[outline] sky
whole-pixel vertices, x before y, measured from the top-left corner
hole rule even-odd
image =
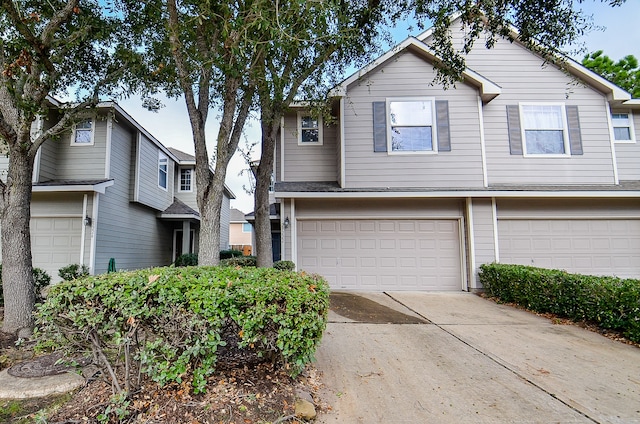
[[[576,61],[581,61],[586,52],[601,50],[615,61],[630,54],[640,59],[640,31],[637,30],[638,20],[640,16],[640,0],[629,0],[620,7],[611,7],[605,2],[598,0],[585,0],[579,7],[588,15],[593,16],[594,24],[602,28],[598,31],[594,31],[582,37],[583,46],[577,45],[565,49]],[[191,129],[185,104],[183,99],[161,99],[165,106],[157,112],[151,112],[141,107],[141,99],[132,97],[118,102],[136,121],[167,147],[172,147],[193,155],[194,149],[191,133]],[[246,192],[244,187],[249,187],[250,181],[246,163],[240,154],[236,153],[231,160],[227,172],[226,183],[237,198],[231,201],[231,206],[246,213],[253,211],[253,197]],[[245,128],[245,133],[239,144],[243,148],[260,140],[260,129],[258,120],[250,120]],[[211,111],[206,130],[209,154],[213,151],[218,128],[217,113]],[[398,43],[410,35],[418,35],[421,31],[415,27],[408,31],[409,24],[396,26],[393,32],[394,42]],[[252,160],[258,160],[260,155],[259,149],[252,150]],[[585,49],[580,52],[575,51],[581,48]],[[240,175],[243,169],[245,174]]]

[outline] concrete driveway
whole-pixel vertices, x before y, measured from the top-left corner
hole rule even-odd
[[[349,318],[348,308],[336,308],[342,315],[331,312],[328,327],[317,353],[317,368],[322,372],[326,386],[322,397],[333,409],[319,416],[318,423],[640,423],[640,349],[610,339],[572,325],[555,325],[546,319],[466,293],[388,293],[360,294],[369,300],[410,316],[425,319],[425,323],[403,324],[371,323],[354,314]]]

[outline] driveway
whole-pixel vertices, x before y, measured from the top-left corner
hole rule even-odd
[[[346,294],[332,304],[327,330],[316,355],[318,369],[322,372],[325,385],[323,400],[333,408],[317,418],[320,423],[640,423],[640,349],[608,339],[596,333],[571,325],[555,325],[547,319],[467,293],[358,293],[367,309],[377,305],[393,311],[385,318],[379,320],[374,312],[358,313]],[[393,319],[394,314],[411,317],[413,323],[387,323],[407,321]]]

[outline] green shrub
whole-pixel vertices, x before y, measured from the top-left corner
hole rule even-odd
[[[257,258],[254,256],[237,256],[239,257],[234,257],[226,259],[220,260],[220,266],[227,267],[257,267]]]
[[[198,265],[198,258],[197,254],[190,253],[188,254],[183,254],[178,257],[175,262],[175,266],[179,267],[190,266],[194,266]]]
[[[71,280],[84,277],[89,275],[89,268],[85,265],[71,264],[64,267],[61,267],[58,271],[58,276],[64,280]]]
[[[235,250],[231,249],[232,250],[224,250],[220,251],[220,259],[226,259],[243,256],[243,252],[239,250]]]
[[[564,271],[538,268],[527,266],[494,263],[482,265],[479,276],[486,293],[505,302],[513,302],[532,310],[544,313],[549,312],[578,321],[584,320],[596,323],[602,328],[620,331],[631,340],[640,342],[640,280],[632,279],[622,279],[615,277],[602,277],[568,273]]]
[[[34,284],[35,302],[38,303],[42,302],[44,299],[43,294],[43,289],[49,285],[51,281],[51,277],[46,271],[36,267],[35,266],[32,270],[34,280]],[[1,275],[2,273],[2,266],[0,263],[0,305],[4,305],[4,299]]]
[[[319,276],[279,271],[268,268],[201,267],[178,268],[169,267],[90,276],[82,280],[65,281],[52,287],[46,301],[36,312],[37,332],[41,347],[64,348],[74,352],[91,352],[107,372],[118,392],[132,388],[137,368],[161,384],[189,381],[196,393],[206,390],[206,379],[215,369],[219,353],[229,343],[235,343],[234,347],[287,367],[294,374],[310,361],[325,328],[329,303],[327,283]],[[226,337],[229,329],[233,329],[231,338]]]
[[[292,261],[285,260],[282,260],[274,262],[273,267],[274,268],[280,270],[289,271],[293,271],[295,268],[295,263]]]

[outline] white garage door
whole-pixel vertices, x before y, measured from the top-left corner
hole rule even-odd
[[[458,220],[318,220],[298,222],[298,267],[307,272],[317,273],[325,277],[332,288],[379,291],[406,290],[462,290],[462,282],[460,238]]]
[[[616,275],[622,277],[640,277],[640,220],[618,219],[608,219],[588,220],[584,219],[566,220],[545,220],[499,219],[498,223],[500,258],[500,262],[530,265],[546,268],[562,269],[571,272],[598,275]]]
[[[82,218],[39,218],[31,219],[32,249],[33,263],[35,267],[41,268],[47,271],[54,281],[59,280],[58,275],[59,268],[70,264],[79,263],[80,259]]]

